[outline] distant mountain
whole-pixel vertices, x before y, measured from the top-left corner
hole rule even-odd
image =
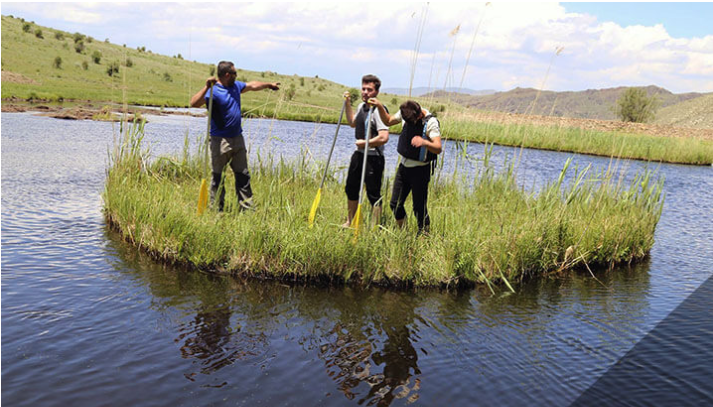
[[[552,91],[540,91],[538,97],[538,90],[531,88],[518,88],[509,91],[479,96],[447,93],[442,91],[438,91],[428,95],[438,98],[447,98],[451,101],[481,110],[563,117],[582,118],[613,120],[617,118],[614,112],[614,107],[621,94],[628,87],[622,87],[602,89],[591,89],[583,91],[556,92]],[[666,89],[651,85],[644,88],[648,95],[653,95],[659,98],[662,108],[705,95],[701,93],[694,93],[674,94]],[[533,107],[533,102],[537,98],[536,102]]]
[[[667,124],[682,127],[696,128],[713,129],[713,92],[705,95],[666,107],[659,110],[653,123],[658,124]]]
[[[494,90],[475,90],[464,88],[446,88],[446,91],[452,93],[456,93],[475,96],[484,95],[490,95],[497,92]],[[381,88],[381,93],[386,93],[404,96],[408,95],[408,88]],[[422,87],[417,87],[412,89],[411,95],[415,97],[419,97],[434,91],[434,88]]]

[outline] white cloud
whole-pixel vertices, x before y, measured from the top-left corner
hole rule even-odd
[[[494,3],[488,6],[483,3],[353,3],[217,3],[3,3],[3,13],[10,7],[17,16],[28,13],[47,25],[70,31],[78,31],[132,47],[145,46],[153,51],[171,55],[182,53],[205,62],[231,58],[242,61],[242,68],[321,76],[350,86],[361,73],[372,72],[381,76],[386,88],[408,86],[414,50],[419,39],[420,44],[415,81],[417,85],[438,82],[438,86],[459,84],[464,68],[467,72],[464,87],[505,90],[515,87],[540,87],[549,68],[546,89],[575,90],[640,84],[644,81],[678,92],[708,89],[713,70],[713,35],[702,38],[672,38],[663,25],[622,27],[585,14],[569,13],[558,3]],[[416,34],[425,11],[426,20],[421,39]],[[564,45],[564,52],[553,59],[554,49]],[[457,26],[461,26],[457,36],[448,35]],[[466,68],[466,59],[472,44],[472,54]],[[480,27],[473,43],[474,35],[480,22]]]
[[[681,73],[685,74],[705,76],[708,78],[709,82],[713,82],[713,59],[713,53],[688,53],[688,60],[684,68]]]

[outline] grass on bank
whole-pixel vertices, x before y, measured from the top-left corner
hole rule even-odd
[[[363,230],[356,244],[352,244],[353,231],[341,228],[346,208],[341,179],[334,173],[325,184],[314,228],[307,227],[307,216],[319,184],[322,164],[300,159],[290,163],[267,156],[251,156],[251,173],[257,208],[254,212],[236,212],[232,174],[226,176],[227,198],[225,214],[209,211],[201,217],[195,214],[202,169],[201,152],[189,153],[187,144],[180,156],[151,158],[148,150],[142,145],[143,127],[133,125],[112,151],[103,197],[106,217],[127,238],[164,260],[191,264],[201,269],[276,278],[392,285],[451,285],[481,283],[490,286],[501,283],[509,287],[522,279],[579,268],[605,266],[643,259],[653,245],[654,231],[663,207],[662,180],[654,180],[648,171],[626,184],[611,171],[593,174],[590,168],[571,168],[568,160],[559,178],[537,192],[526,192],[516,185],[512,166],[497,172],[486,158],[469,184],[460,175],[437,173],[432,181],[429,202],[432,224],[431,235],[416,237],[413,215],[409,214],[409,227],[401,231],[395,227],[390,210],[385,207],[382,227]],[[388,203],[391,180],[385,180],[385,198]],[[572,182],[565,182],[566,175],[573,172]]]
[[[568,127],[510,124],[491,122],[481,122],[462,117],[454,116],[443,129],[445,138],[482,143],[492,143],[503,145],[596,155],[601,156],[671,163],[706,165],[713,163],[713,141],[690,138],[668,137],[589,130]]]

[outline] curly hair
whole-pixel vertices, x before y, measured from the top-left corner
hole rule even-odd
[[[422,113],[422,108],[416,101],[408,100],[400,105],[400,110],[403,120],[410,124],[416,124],[420,118]]]

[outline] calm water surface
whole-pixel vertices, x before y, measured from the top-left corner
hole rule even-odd
[[[211,276],[154,263],[106,227],[100,208],[108,151],[117,130],[111,124],[86,121],[64,121],[23,113],[2,113],[2,402],[12,406],[193,405],[426,405],[568,405],[600,377],[713,273],[713,168],[661,164],[656,173],[665,177],[666,202],[650,258],[640,265],[598,272],[599,283],[585,273],[518,286],[516,294],[475,289],[455,292],[429,289],[398,291],[376,288],[290,286],[285,284]],[[336,126],[249,119],[245,125],[253,161],[258,151],[291,157],[306,154],[324,161]],[[568,156],[579,166],[607,167],[608,159],[562,153],[524,150],[518,172],[519,181],[529,190],[555,179]],[[155,154],[180,154],[186,133],[193,144],[206,126],[201,118],[151,117],[145,132]],[[349,129],[343,125],[333,162],[344,170],[353,147]],[[517,149],[495,147],[494,160],[498,165],[520,154]],[[396,162],[395,135],[386,152],[391,175]],[[647,165],[639,162],[620,162],[632,174]],[[469,155],[482,158],[483,145],[467,145]],[[455,161],[454,143],[447,143],[446,163]],[[642,404],[656,403],[642,394]],[[664,353],[659,366],[668,364]]]

